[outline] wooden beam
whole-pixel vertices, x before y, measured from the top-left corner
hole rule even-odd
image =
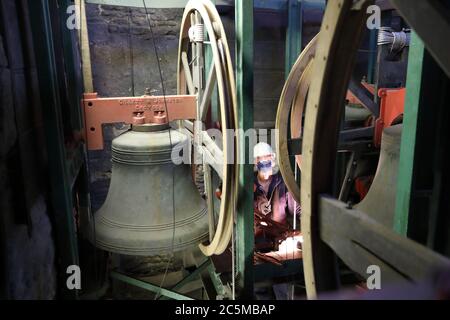
[[[83,77],[84,85],[84,93],[93,93],[94,89],[92,71],[91,60],[89,39],[87,19],[86,15],[85,0],[75,0],[76,7],[80,9],[80,24],[81,28],[79,34],[79,38],[81,50],[82,68]]]
[[[413,188],[414,162],[416,151],[417,132],[419,120],[419,114],[421,103],[422,85],[423,79],[422,75],[425,51],[424,44],[414,32],[412,33],[409,57],[407,84],[406,107],[404,117],[404,124],[400,154],[400,159],[398,183],[397,191],[396,208],[394,219],[394,229],[400,234],[407,236],[408,224]]]
[[[392,277],[394,271],[399,279],[403,278],[418,281],[428,277],[432,271],[450,268],[450,260],[417,243],[398,234],[377,222],[361,211],[348,208],[346,204],[333,199],[322,196],[319,202],[321,212],[319,226],[321,238],[345,261],[354,267],[354,271],[364,272],[370,264],[380,261]]]
[[[207,114],[211,103],[211,99],[217,82],[215,66],[214,62],[212,62],[210,67],[205,89],[202,96],[202,101],[200,105],[200,109],[201,121],[206,121]]]
[[[186,52],[182,52],[182,53],[181,57],[184,71],[185,74],[186,84],[188,88],[188,91],[190,95],[194,95],[195,93],[195,89],[194,87],[193,80]]]

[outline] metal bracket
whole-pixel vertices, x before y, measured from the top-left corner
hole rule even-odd
[[[84,95],[83,106],[85,114],[86,126],[86,137],[89,150],[99,150],[103,149],[103,134],[101,128],[102,124],[123,122],[130,124],[162,124],[177,120],[190,120],[196,118],[197,97],[193,95],[165,96],[120,97],[114,98],[99,98],[97,93]]]

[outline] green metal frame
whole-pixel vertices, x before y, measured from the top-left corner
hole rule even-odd
[[[189,283],[199,278],[204,271],[214,272],[214,268],[210,260],[209,259],[197,268],[191,273],[182,280],[175,285],[170,289],[161,288],[158,286],[127,276],[118,272],[111,272],[111,278],[140,288],[154,293],[162,297],[158,300],[166,300],[170,299],[179,300],[193,300],[192,298],[188,297],[175,291],[179,290]]]
[[[198,267],[191,273],[186,277],[171,288],[171,291],[175,291],[179,290],[189,283],[195,280],[200,277],[201,277],[201,275],[205,270],[209,270],[212,265],[211,261],[208,258],[208,260]],[[159,299],[162,300],[167,300],[167,298],[172,298],[169,296],[165,296],[165,295]],[[159,294],[164,294],[161,292],[159,292]]]
[[[73,299],[78,297],[78,292],[69,290],[66,286],[66,269],[72,265],[79,265],[78,250],[73,214],[72,190],[67,167],[64,135],[62,124],[61,107],[53,43],[53,36],[50,12],[49,2],[42,0],[28,0],[28,6],[31,13],[30,18],[33,34],[33,41],[36,55],[38,76],[40,88],[41,103],[43,108],[46,140],[47,144],[49,175],[51,186],[51,196],[53,208],[55,232],[59,264],[59,293],[64,298]]]
[[[288,24],[286,32],[285,68],[285,78],[287,79],[292,68],[303,49],[303,21],[304,11],[309,8],[316,8],[324,10],[326,5],[325,0],[288,0],[287,2]]]
[[[399,167],[396,207],[394,222],[394,230],[400,234],[407,236],[409,214],[413,189],[414,161],[416,152],[417,132],[420,111],[421,107],[420,102],[420,97],[422,93],[422,79],[423,63],[425,52],[424,44],[415,33],[412,33],[410,48],[408,68],[407,89],[407,94],[405,104],[404,125],[402,139]]]
[[[286,47],[285,70],[285,78],[287,79],[291,70],[297,59],[302,50],[302,43],[303,21],[303,5],[302,0],[288,0],[288,26],[286,32]]]
[[[159,295],[163,295],[167,297],[171,298],[175,300],[193,300],[192,298],[185,296],[171,290],[165,289],[155,285],[127,276],[117,272],[112,272],[111,275],[112,278],[123,282],[155,293]]]
[[[239,126],[244,132],[254,127],[253,86],[254,28],[254,4],[253,0],[236,0],[235,14],[236,28],[236,72]],[[248,299],[253,297],[254,278],[253,273],[254,232],[253,197],[253,164],[241,164],[239,182],[236,233],[237,268],[238,274],[238,297],[244,299]],[[249,159],[248,145],[245,139],[241,139],[241,144],[239,147],[241,163],[249,163],[243,160]]]
[[[396,204],[395,222],[394,227],[397,232],[443,254],[448,254],[449,248],[445,230],[446,220],[444,199],[446,192],[445,178],[447,165],[446,154],[447,147],[448,109],[446,103],[449,93],[449,79],[429,50],[425,49],[424,45],[417,35],[413,33],[410,51],[404,121]]]
[[[378,30],[375,29],[370,31],[369,48],[368,70],[367,75],[367,82],[372,84],[374,83],[375,75],[375,68],[377,57],[377,46]]]

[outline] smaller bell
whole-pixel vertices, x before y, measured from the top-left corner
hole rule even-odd
[[[403,125],[397,125],[385,129],[383,133],[380,158],[378,168],[373,182],[367,195],[361,203],[356,207],[361,211],[366,213],[375,220],[387,227],[392,229],[394,222],[395,209],[397,189],[397,183],[399,163],[402,132]]]

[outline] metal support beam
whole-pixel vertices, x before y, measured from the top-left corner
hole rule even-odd
[[[444,179],[446,172],[444,163],[449,163],[445,159],[446,142],[448,122],[448,111],[447,104],[449,93],[449,78],[432,55],[414,33],[412,41],[411,53],[409,66],[403,137],[401,149],[400,163],[395,220],[395,230],[404,235],[416,241],[442,253],[447,252],[445,236],[437,231],[447,224],[444,212],[449,212],[442,204],[446,193]]]
[[[165,289],[137,279],[115,272],[112,272],[111,275],[112,278],[134,286],[153,292],[159,295],[163,295],[167,297],[171,298],[175,300],[193,300],[193,299],[183,295],[177,293],[171,290]]]
[[[171,288],[171,291],[176,291],[181,289],[186,285],[191,282],[194,281],[199,278],[204,271],[209,269],[208,268],[212,265],[211,260],[208,259],[208,260],[198,267],[191,273]],[[159,299],[160,300],[167,300],[168,296],[164,296]]]
[[[57,76],[57,69],[55,59],[53,43],[54,43],[50,12],[50,5],[48,1],[28,0],[29,11],[33,13],[30,17],[33,34],[33,41],[36,55],[38,76],[40,88],[41,103],[43,108],[46,140],[47,144],[49,176],[51,185],[52,209],[54,216],[54,223],[58,255],[60,282],[60,293],[63,298],[71,299],[78,298],[77,290],[67,290],[65,277],[67,268],[72,265],[79,265],[77,241],[73,215],[73,208],[71,188],[66,165],[66,154],[62,124],[61,105]]]
[[[253,106],[253,80],[254,34],[253,15],[254,5],[253,0],[236,0],[236,11],[235,15],[236,25],[236,58],[237,88],[239,128],[245,131],[253,127],[253,115],[254,111]],[[239,298],[246,299],[253,297],[253,262],[254,240],[253,183],[253,164],[242,164],[240,169],[237,216],[237,243],[236,247],[237,253],[238,284],[239,290]],[[239,148],[241,163],[248,163],[249,148],[244,137]]]
[[[288,26],[286,32],[286,47],[285,70],[285,78],[287,79],[291,70],[297,59],[302,50],[302,42],[303,20],[303,9],[302,0],[288,0],[288,4],[287,8],[288,14]]]
[[[378,30],[375,29],[370,31],[369,48],[369,59],[368,63],[367,82],[371,84],[375,83],[374,82],[375,74],[375,68],[377,57],[377,46]]]
[[[377,105],[374,101],[374,97],[368,89],[361,84],[361,82],[353,78],[352,78],[349,85],[349,89],[354,96],[358,99],[359,99],[363,106],[371,112],[374,116],[378,117],[380,113],[378,103]]]
[[[405,111],[400,158],[395,216],[394,221],[394,230],[406,237],[408,228],[408,220],[410,209],[413,185],[414,165],[414,160],[416,152],[417,130],[421,105],[422,83],[422,75],[425,50],[423,42],[418,38],[417,34],[412,33],[409,57],[407,84],[406,108]]]

